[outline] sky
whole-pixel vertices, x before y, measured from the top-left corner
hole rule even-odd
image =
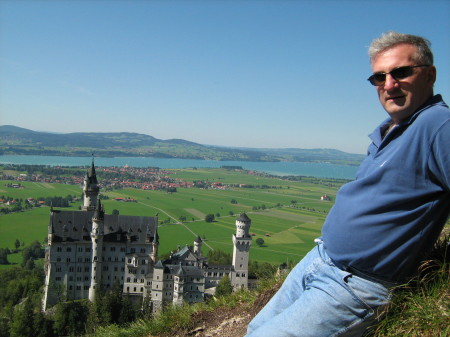
[[[224,1],[188,0],[184,1],[116,0],[20,1],[0,0],[0,125],[13,125],[33,130],[64,133],[79,132],[133,132],[150,135],[160,139],[183,139],[206,145],[261,148],[330,148],[352,153],[365,153],[369,142],[367,135],[388,116],[378,102],[375,89],[366,79],[371,73],[367,52],[370,42],[384,32],[393,30],[426,37],[431,41],[438,73],[435,91],[450,103],[450,1],[446,0],[298,1]]]

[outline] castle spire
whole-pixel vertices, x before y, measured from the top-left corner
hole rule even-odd
[[[83,192],[84,201],[83,203],[82,210],[89,211],[93,211],[96,207],[97,201],[100,189],[97,179],[96,175],[94,162],[94,158],[92,158],[91,166],[87,171],[84,181]]]

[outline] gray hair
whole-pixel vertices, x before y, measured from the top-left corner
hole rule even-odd
[[[432,52],[430,48],[431,44],[430,41],[422,37],[413,35],[399,33],[393,31],[384,33],[381,37],[373,40],[370,46],[368,51],[371,63],[374,59],[374,58],[380,53],[397,45],[402,44],[407,44],[415,46],[417,48],[417,52],[414,60],[422,64],[433,65],[433,56]]]

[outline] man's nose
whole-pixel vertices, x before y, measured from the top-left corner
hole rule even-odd
[[[386,74],[386,80],[385,78],[384,88],[385,90],[389,90],[396,87],[398,85],[398,81],[390,74]]]

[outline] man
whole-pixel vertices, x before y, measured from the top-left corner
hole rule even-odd
[[[377,314],[390,300],[390,288],[406,281],[416,273],[424,253],[431,249],[438,237],[449,215],[450,209],[450,110],[439,95],[433,96],[433,87],[436,77],[436,71],[428,41],[418,36],[389,32],[372,42],[369,52],[373,73],[368,79],[376,88],[380,102],[390,116],[370,136],[372,142],[368,150],[368,154],[358,170],[356,180],[345,185],[338,192],[335,203],[324,224],[321,238],[317,240],[317,245],[291,272],[278,292],[249,325],[247,337],[303,336],[307,337],[352,336],[362,336],[367,327],[376,322]]]

